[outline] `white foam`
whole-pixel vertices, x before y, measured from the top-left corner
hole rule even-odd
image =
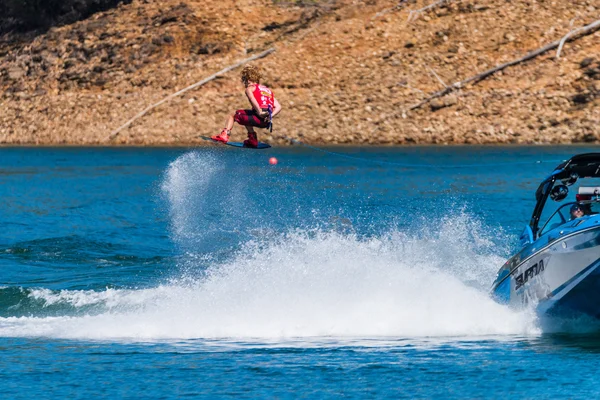
[[[291,338],[336,337],[369,338],[394,337],[417,338],[450,336],[469,338],[493,335],[526,335],[539,333],[536,319],[531,313],[514,311],[491,300],[487,292],[506,251],[495,247],[489,238],[499,233],[482,228],[477,220],[464,212],[436,221],[424,220],[421,227],[407,231],[391,228],[385,233],[369,238],[327,231],[302,229],[280,235],[243,218],[255,218],[242,208],[252,199],[245,198],[247,181],[227,170],[227,185],[221,180],[225,168],[211,155],[192,152],[179,157],[167,169],[162,188],[169,204],[173,236],[188,257],[181,262],[186,272],[177,279],[153,288],[136,290],[68,291],[32,290],[29,295],[37,300],[64,310],[65,317],[45,317],[41,316],[0,318],[0,336],[34,336],[107,340],[124,339],[156,340],[163,339],[220,338],[267,340]],[[193,254],[199,243],[210,241],[210,234],[223,233],[233,235],[238,226],[261,230],[264,241],[250,242],[227,261],[213,262],[210,256]],[[222,219],[221,202],[229,204],[228,219]],[[84,312],[95,314],[80,316]]]
[[[249,338],[267,339],[330,336],[343,337],[419,337],[501,335],[526,335],[539,333],[535,319],[530,313],[513,311],[492,301],[485,291],[463,283],[473,269],[491,272],[490,264],[497,264],[498,256],[476,255],[455,236],[446,237],[443,229],[438,236],[415,239],[395,231],[378,238],[365,239],[334,233],[300,231],[282,236],[269,244],[251,242],[228,263],[213,266],[202,278],[191,277],[155,288],[140,290],[72,291],[51,292],[43,290],[33,291],[31,296],[51,304],[62,302],[78,308],[91,304],[105,304],[106,310],[98,315],[44,318],[29,317],[0,319],[0,336],[38,336],[91,339],[136,339]],[[490,283],[494,273],[478,273],[482,287]],[[447,257],[448,253],[465,257]]]

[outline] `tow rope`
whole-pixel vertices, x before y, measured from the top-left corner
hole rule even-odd
[[[303,146],[307,148],[327,154],[358,161],[364,161],[379,164],[394,166],[404,168],[437,168],[441,169],[456,168],[492,167],[505,166],[507,163],[484,163],[462,164],[447,164],[441,165],[423,164],[401,163],[354,156],[328,150],[315,146],[310,145],[289,137],[281,135],[275,135],[294,144]],[[549,163],[559,163],[565,161],[564,159],[550,159],[546,160],[538,160],[518,162],[512,162],[511,165],[527,165]]]

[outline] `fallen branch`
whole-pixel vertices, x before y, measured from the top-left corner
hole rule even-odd
[[[416,104],[408,108],[408,110],[414,110],[434,99],[445,95],[459,89],[465,85],[471,83],[476,83],[510,66],[518,64],[536,57],[559,46],[563,40],[568,41],[593,33],[600,28],[600,20],[597,21],[572,31],[571,34],[564,37],[543,47],[533,51],[522,57],[502,64],[459,82],[456,82],[446,88],[432,94],[428,97]]]
[[[386,9],[383,10],[375,14],[371,19],[372,20],[377,18],[388,13],[398,10],[409,0],[400,0],[398,4],[396,6]]]
[[[427,67],[429,70],[440,83],[446,88],[449,86],[438,76],[438,75],[433,69],[427,66]]]
[[[275,51],[275,48],[271,48],[251,57],[243,60],[224,69],[202,80],[179,91],[168,96],[162,100],[148,107],[136,115],[124,124],[112,132],[108,138],[108,140],[112,140],[118,135],[120,131],[132,124],[136,120],[143,116],[151,110],[168,101],[190,90],[203,85],[228,72],[242,65],[257,59],[263,58]]]
[[[580,27],[567,33],[561,40],[557,50],[556,58],[559,59],[560,55],[560,54],[565,43],[570,37],[579,32],[586,27]]]
[[[417,15],[425,11],[429,10],[442,4],[451,0],[440,0],[436,2],[429,5],[418,10],[411,10],[408,17],[408,22],[412,21],[414,19],[413,16]]]

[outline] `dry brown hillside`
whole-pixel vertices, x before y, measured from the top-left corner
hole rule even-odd
[[[395,144],[418,143],[548,143],[593,142],[600,139],[600,30],[566,44],[558,60],[554,50],[408,112],[406,109],[433,92],[554,41],[570,31],[600,18],[599,0],[450,0],[428,12],[412,13],[436,0],[396,1],[389,0],[298,2],[275,2],[271,0],[137,0],[73,24],[51,29],[42,35],[10,34],[0,37],[0,144],[186,144],[202,142],[197,136],[218,133],[228,112],[247,107],[237,69],[156,109],[110,140],[110,133],[147,106],[238,61],[274,46],[277,51],[257,62],[284,107],[272,137],[263,134],[262,139],[276,141],[279,135],[300,139],[309,143]],[[234,128],[235,138],[243,138],[243,127]]]

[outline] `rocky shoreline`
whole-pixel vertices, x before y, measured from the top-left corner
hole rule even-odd
[[[537,144],[596,142],[600,139],[600,31],[566,44],[557,60],[555,51],[506,69],[482,81],[436,99],[412,111],[408,108],[440,89],[535,50],[598,18],[598,9],[593,1],[448,1],[429,10],[414,13],[433,1],[327,1],[308,4],[265,1],[134,1],[71,24],[52,28],[44,33],[8,33],[0,37],[0,145],[123,145],[182,146],[206,144],[199,136],[218,133],[228,113],[247,104],[235,70],[160,106],[112,138],[110,133],[146,107],[226,67],[273,46],[277,51],[258,62],[284,108],[272,135],[263,133],[262,140],[286,145],[290,138],[313,144],[407,145],[412,144]],[[243,138],[243,129],[235,128],[234,137]]]

